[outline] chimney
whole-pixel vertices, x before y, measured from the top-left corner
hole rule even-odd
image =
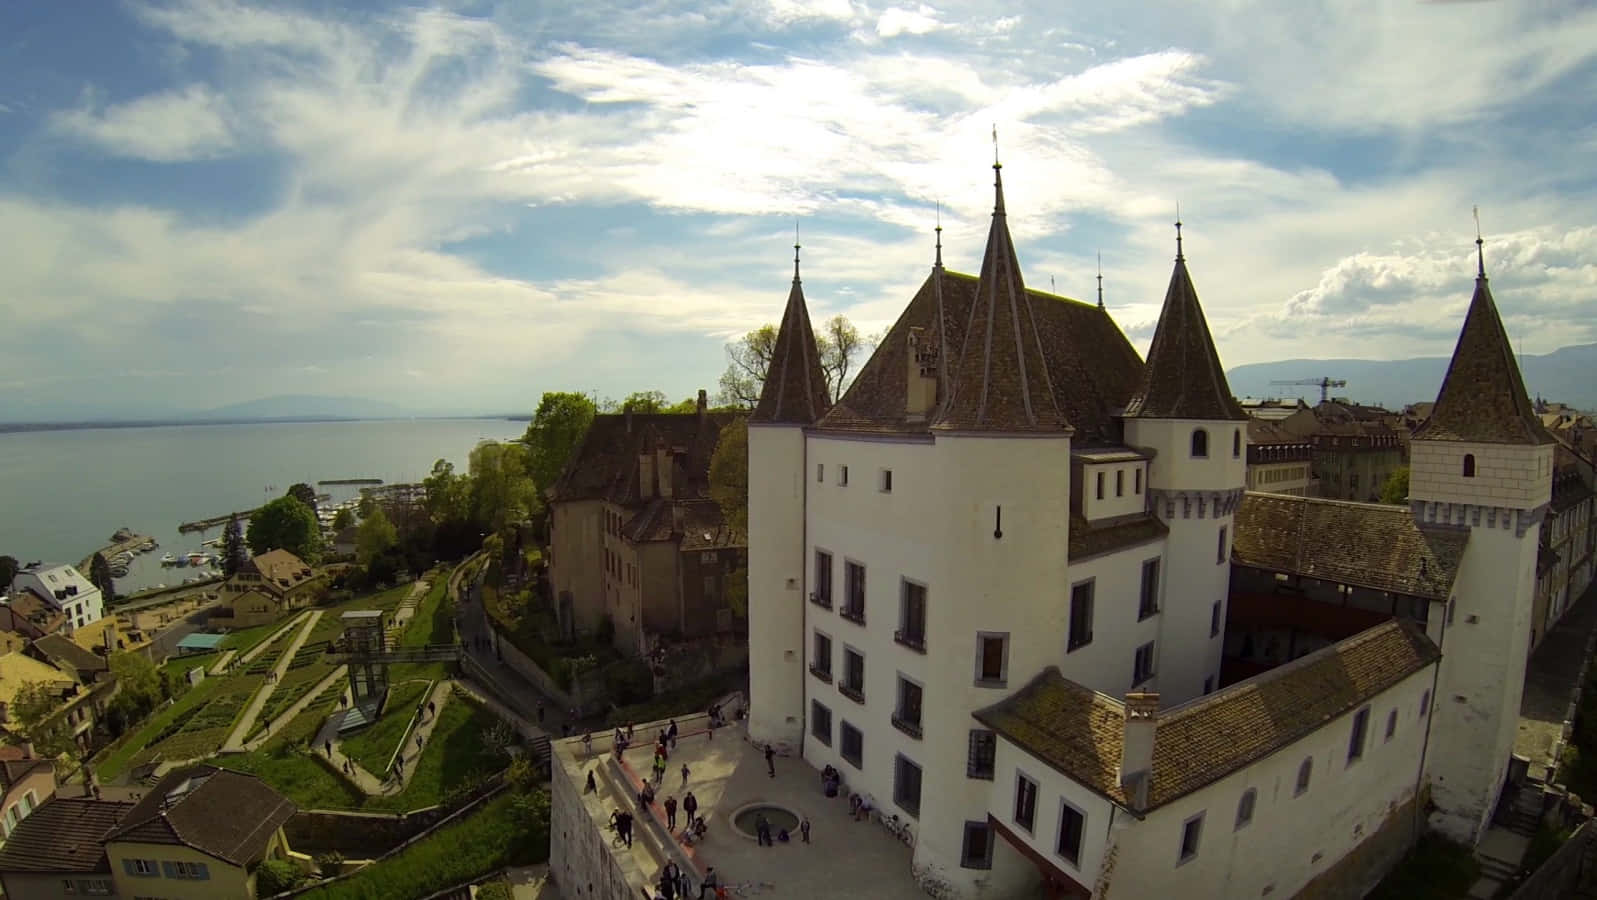
[[[696,410],[698,418],[698,423],[701,429],[704,423],[707,411],[707,392],[703,389],[698,389],[697,396]]]
[[[923,421],[936,403],[939,363],[935,339],[929,337],[925,328],[911,326],[907,338],[908,344],[906,382],[905,412],[910,421]]]
[[[658,492],[660,497],[667,499],[673,498],[673,472],[674,468],[672,452],[662,438],[657,444],[655,451],[656,467],[656,473],[658,480]]]
[[[625,426],[627,434],[631,434],[633,426],[633,417],[632,408],[629,403],[624,409],[624,416]]]
[[[1160,694],[1139,692],[1126,694],[1124,706],[1125,716],[1119,780],[1134,813],[1147,809],[1149,783],[1151,775]]]
[[[654,475],[655,456],[646,448],[639,453],[639,494],[641,499],[651,499],[654,495],[655,480]]]
[[[678,504],[672,504],[672,520],[673,534],[679,536],[685,533],[684,509],[682,505]]]

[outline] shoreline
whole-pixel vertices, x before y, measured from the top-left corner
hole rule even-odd
[[[0,435],[56,431],[95,430],[278,424],[302,424],[413,421],[456,421],[481,420],[531,421],[527,418],[499,415],[436,415],[432,416],[385,416],[363,417],[302,416],[253,418],[118,420],[90,420],[75,422],[0,422]]]

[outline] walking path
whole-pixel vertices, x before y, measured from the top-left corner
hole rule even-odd
[[[1514,753],[1530,760],[1529,774],[1533,778],[1550,782],[1556,771],[1557,755],[1561,750],[1573,717],[1583,671],[1591,654],[1594,637],[1597,633],[1597,581],[1572,604],[1533,652],[1527,666]]]
[[[237,649],[229,649],[222,654],[211,667],[207,673],[210,676],[217,676],[223,674],[226,670],[231,661],[237,653]]]
[[[278,684],[292,662],[295,655],[303,645],[323,613],[322,610],[314,610],[301,617],[303,621],[303,628],[283,652],[272,669],[266,684],[255,694],[236,727],[221,748],[221,752],[241,752],[245,750],[244,740],[254,727],[255,721],[269,696],[276,690]]]
[[[347,674],[347,666],[341,665],[326,676],[301,698],[271,721],[263,734],[254,740],[247,743],[243,746],[244,751],[252,752],[262,746],[274,732],[279,732],[292,720]]]
[[[430,580],[419,580],[414,583],[406,597],[395,610],[386,634],[388,646],[397,646],[414,615],[420,600],[430,587]]]
[[[295,617],[281,627],[266,638],[260,641],[239,659],[239,663],[247,663],[251,662],[260,655],[280,637],[291,629],[297,626],[308,616],[314,614],[319,616],[321,611],[306,611]]]
[[[373,774],[345,754],[337,733],[337,717],[330,717],[316,737],[313,746],[313,751],[329,761],[334,769],[363,792],[370,795],[384,795],[401,793],[405,789],[416,768],[416,761],[430,739],[433,730],[453,692],[455,681],[444,679],[438,682],[425,700],[434,704],[433,711],[427,712],[407,730],[398,749],[402,762],[402,778],[396,781],[389,773]],[[422,743],[420,748],[416,742],[419,735]],[[392,714],[401,714],[405,711],[391,711]]]

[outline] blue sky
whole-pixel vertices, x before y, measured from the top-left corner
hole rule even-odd
[[[939,202],[948,265],[975,272],[991,206],[991,128],[1000,130],[1010,220],[1029,285],[1087,298],[1101,251],[1108,305],[1135,344],[1145,349],[1169,273],[1175,205],[1181,204],[1190,265],[1226,365],[1295,357],[1399,357],[1447,354],[1471,291],[1475,203],[1481,207],[1494,290],[1509,328],[1527,353],[1597,340],[1597,6],[1575,3],[1446,2],[884,3],[861,0],[595,0],[579,4],[458,2],[432,6],[20,0],[0,7],[0,286],[10,331],[0,362],[0,418],[36,418],[55,412],[202,408],[274,394],[353,394],[424,410],[529,410],[543,390],[713,392],[728,338],[779,316],[790,276],[793,222],[800,221],[806,292],[816,319],[842,311],[869,333],[889,325],[926,274]]]

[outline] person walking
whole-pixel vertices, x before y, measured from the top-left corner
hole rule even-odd
[[[590,769],[587,774],[586,783],[584,793],[595,793],[597,789],[594,770]]]
[[[674,750],[676,746],[678,734],[678,726],[674,718],[669,720],[667,731],[667,736],[670,749]]]
[[[684,797],[682,801],[682,807],[686,816],[687,821],[690,825],[695,820],[696,812],[698,808],[698,802],[695,795],[690,791]]]
[[[756,823],[757,841],[760,846],[773,846],[771,838],[770,824],[762,813],[757,816]]]
[[[326,740],[325,745],[326,753],[329,759],[332,757],[332,744],[331,740]]]
[[[419,751],[423,746],[423,736],[418,733],[415,737],[415,742]]]
[[[661,887],[663,892],[668,898],[677,893],[680,886],[680,870],[674,861],[668,861],[661,874]]]
[[[802,842],[806,844],[810,843],[811,825],[807,815],[803,815],[800,822],[800,832]]]
[[[775,774],[774,765],[774,760],[775,752],[772,743],[767,743],[765,747],[765,757],[768,767],[769,777],[774,779]]]
[[[623,811],[618,817],[617,822],[617,828],[625,844],[628,848],[632,848],[632,831],[633,817],[631,813]]]
[[[690,774],[690,770],[688,765],[685,762],[681,767],[680,774],[681,772],[682,788],[686,786]]]
[[[668,796],[664,802],[664,808],[667,814],[668,828],[674,831],[676,827],[676,822],[677,802],[674,796]]]

